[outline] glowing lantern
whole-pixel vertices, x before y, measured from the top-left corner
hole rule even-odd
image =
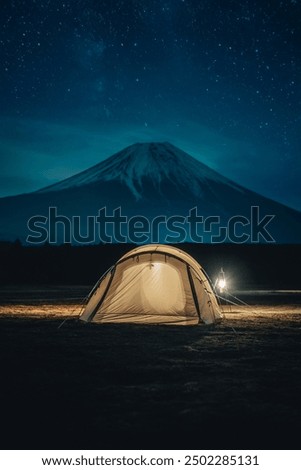
[[[223,270],[223,268],[221,268],[220,272],[216,281],[215,286],[217,286],[221,294],[222,293],[226,290],[226,283],[225,274]]]

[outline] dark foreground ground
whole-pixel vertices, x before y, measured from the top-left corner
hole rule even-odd
[[[140,449],[160,448],[205,449],[280,449],[300,447],[301,398],[301,322],[300,305],[294,304],[279,305],[274,304],[229,311],[224,322],[214,327],[180,327],[117,325],[86,325],[71,317],[60,329],[62,318],[48,316],[57,312],[56,306],[48,306],[42,317],[12,315],[13,306],[3,306],[0,318],[1,382],[0,392],[1,414],[1,447],[27,449]],[[25,304],[24,309],[30,311],[30,306]]]

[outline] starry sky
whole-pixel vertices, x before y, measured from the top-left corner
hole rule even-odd
[[[35,190],[88,168],[134,142],[155,141],[169,141],[231,179],[255,191],[301,210],[301,160],[300,156],[301,92],[300,80],[301,64],[301,0],[54,0],[1,0],[0,61],[1,72],[0,103],[0,197]]]

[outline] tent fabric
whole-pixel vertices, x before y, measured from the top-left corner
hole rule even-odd
[[[166,245],[145,245],[132,250],[121,258],[98,282],[91,293],[84,311],[80,319],[87,322],[104,323],[127,323],[193,325],[203,322],[207,324],[214,323],[222,318],[219,306],[207,277],[199,264],[188,254],[174,247]]]

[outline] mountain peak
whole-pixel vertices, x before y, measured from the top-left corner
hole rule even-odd
[[[91,222],[95,221],[94,217],[102,208],[108,210],[108,214],[115,214],[115,209],[120,208],[123,216],[128,216],[127,221],[138,214],[148,219],[150,228],[149,243],[155,242],[167,243],[167,234],[176,241],[196,241],[193,237],[187,217],[194,208],[201,217],[199,234],[205,243],[219,243],[223,241],[237,243],[270,241],[274,238],[279,243],[299,243],[301,230],[301,214],[295,211],[246,189],[227,179],[199,161],[168,142],[152,142],[150,143],[138,143],[126,148],[91,168],[63,181],[34,193],[7,198],[0,199],[0,216],[1,222],[0,239],[13,240],[19,238],[27,239],[29,222],[36,213],[45,218],[50,225],[50,208],[57,208],[59,215],[68,217],[71,222],[76,215],[79,225],[77,234],[83,234],[73,240],[77,243],[104,242],[95,225],[91,229]],[[168,219],[172,228],[167,225],[153,228],[152,221],[159,216],[171,217],[176,216],[187,219],[186,230],[177,232],[173,224],[175,219]],[[256,228],[266,219],[269,225],[267,235],[272,236],[270,240],[264,237]],[[66,239],[68,224],[63,229],[54,243],[60,243]],[[234,226],[228,230],[230,220],[237,215],[239,228],[236,235]],[[221,225],[211,227],[212,216],[219,217]],[[128,224],[124,240],[133,243]],[[259,211],[253,220],[252,206]],[[202,229],[202,220],[209,222]],[[255,219],[255,229],[251,228]],[[173,233],[179,233],[180,239]],[[113,235],[112,242],[117,241]],[[43,227],[43,232],[48,233]]]
[[[44,192],[57,191],[86,185],[118,180],[127,186],[137,199],[142,198],[143,185],[146,180],[150,181],[152,185],[160,191],[163,182],[167,181],[172,184],[179,187],[188,187],[193,194],[198,197],[202,195],[202,186],[212,181],[230,185],[237,190],[241,190],[239,186],[219,174],[180,149],[168,142],[150,142],[148,143],[136,143],[131,145],[96,165],[80,173],[58,183],[40,190],[39,192]]]

